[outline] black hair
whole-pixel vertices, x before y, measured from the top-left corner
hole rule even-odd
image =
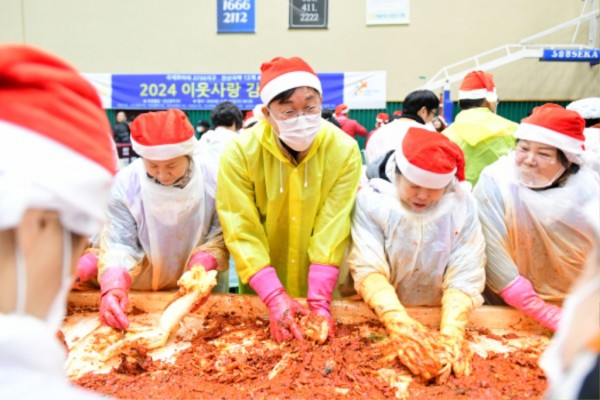
[[[465,99],[459,100],[459,106],[461,110],[465,110],[473,108],[484,107],[484,103],[485,99],[481,98],[482,99]]]
[[[219,104],[212,110],[210,115],[213,127],[217,127],[222,126],[228,127],[234,125],[237,130],[241,129],[243,124],[243,117],[242,113],[238,107],[234,103],[226,101]]]
[[[292,88],[280,93],[271,100],[268,105],[269,105],[276,101],[281,101],[279,102],[285,101],[292,97],[292,96],[297,88]],[[319,94],[318,90],[312,87],[307,86],[307,88],[311,90],[315,93]]]
[[[210,123],[207,121],[203,119],[199,121],[198,120],[197,126],[201,126],[207,129],[207,130],[210,129]]]
[[[245,129],[249,129],[258,123],[259,122],[255,120],[255,121],[252,122],[247,124],[245,127]]]
[[[321,113],[321,117],[325,120],[333,124],[339,128],[341,128],[341,126],[334,116],[334,112],[330,109],[324,108],[322,108]]]
[[[439,108],[440,101],[437,95],[433,92],[429,90],[415,90],[407,95],[403,103],[403,113],[411,114],[416,115],[419,110],[424,107],[430,112]]]
[[[589,119],[585,119],[585,127],[587,128],[592,127],[595,125],[600,123],[600,118],[587,118]]]
[[[331,109],[323,108],[322,108],[321,112],[321,116],[323,119],[327,119],[333,116],[333,112]]]
[[[555,182],[560,186],[562,186],[569,176],[577,173],[580,169],[580,165],[569,161],[565,153],[561,150],[557,148],[557,157],[560,162],[562,166],[566,168],[565,173]]]

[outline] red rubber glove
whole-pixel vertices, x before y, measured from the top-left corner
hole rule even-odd
[[[131,282],[131,278],[128,272],[124,268],[118,267],[109,267],[102,275],[100,279],[101,290],[100,319],[103,324],[119,329],[124,330],[128,328],[129,322],[126,315],[126,311],[129,305],[128,293]]]
[[[98,266],[97,268],[98,261],[97,257],[92,253],[86,253],[78,259],[76,270],[76,274],[77,282],[81,283],[89,280],[97,276],[98,272]]]
[[[324,316],[327,320],[329,328],[329,338],[334,338],[335,334],[335,321],[331,315],[330,310],[330,305],[332,298],[332,294],[339,275],[339,270],[336,266],[312,263],[309,268],[307,301],[310,311]]]
[[[290,338],[291,334],[298,340],[303,341],[303,336],[295,318],[296,314],[307,315],[309,312],[296,301],[290,297],[286,292],[278,278],[274,268],[267,266],[255,274],[251,277],[249,283],[269,309],[270,319],[270,326],[271,336],[279,343]]]
[[[216,270],[218,265],[217,261],[214,256],[207,252],[203,251],[199,251],[192,254],[190,258],[186,269],[189,270],[195,265],[199,264],[203,266],[206,271]],[[191,312],[195,312],[204,304],[205,304],[209,297],[208,295],[198,301],[190,311]]]
[[[530,281],[522,276],[520,276],[500,292],[500,295],[506,303],[538,321],[543,326],[553,331],[556,331],[562,312],[561,308],[544,302],[536,293]]]

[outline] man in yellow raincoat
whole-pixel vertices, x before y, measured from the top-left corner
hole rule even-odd
[[[481,171],[487,166],[493,163],[498,159],[512,151],[515,145],[514,133],[519,125],[496,114],[498,103],[498,98],[492,74],[482,71],[473,71],[465,76],[459,89],[459,105],[462,111],[457,115],[455,122],[443,131],[446,136],[459,145],[465,154],[466,164],[465,170],[466,180],[474,186],[477,182]]]
[[[350,216],[361,171],[361,159],[357,143],[335,126],[321,119],[322,90],[319,78],[305,61],[296,57],[287,59],[277,57],[261,66],[261,99],[264,104],[262,111],[265,118],[250,129],[245,131],[228,146],[222,156],[219,171],[217,194],[217,208],[227,246],[234,258],[241,283],[241,292],[249,293],[248,283],[270,309],[271,335],[279,342],[292,336],[302,340],[302,335],[293,317],[297,313],[308,313],[291,297],[306,296],[310,311],[323,316],[328,320],[329,336],[333,335],[335,325],[330,313],[330,301],[350,233]]]

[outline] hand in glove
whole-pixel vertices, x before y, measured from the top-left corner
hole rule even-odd
[[[79,258],[77,263],[76,272],[77,283],[82,283],[91,279],[97,276],[98,272],[98,266],[97,268],[98,259],[93,253],[89,252]]]
[[[270,319],[270,329],[272,337],[279,343],[290,338],[292,334],[297,340],[303,340],[303,335],[296,321],[296,314],[307,315],[309,312],[296,301],[290,297],[285,291],[276,274],[276,272],[272,267],[267,266],[252,276],[249,283],[269,309]]]
[[[413,374],[422,376],[428,380],[437,375],[442,366],[437,356],[439,349],[434,335],[420,323],[408,316],[405,309],[399,301],[394,289],[385,277],[377,272],[367,276],[362,282],[359,289],[359,293],[365,301],[376,313],[380,321],[384,324],[397,351],[400,362],[408,368]]]
[[[190,270],[193,266],[199,264],[203,266],[206,271],[215,270],[217,269],[217,261],[214,256],[207,252],[203,251],[197,251],[191,255],[187,265],[186,270]],[[190,312],[194,312],[198,310],[202,305],[206,303],[210,295],[207,295],[198,301],[191,310]]]
[[[190,258],[188,262],[186,270],[191,269],[194,265],[199,264],[203,266],[206,271],[216,270],[218,264],[216,258],[211,254],[205,251],[198,251],[193,253]]]
[[[128,328],[129,322],[125,313],[129,305],[128,293],[131,282],[131,278],[128,272],[124,268],[118,267],[110,267],[104,271],[100,279],[101,290],[100,319],[103,324],[119,329],[124,330]]]
[[[561,308],[556,306],[545,303],[535,292],[530,281],[521,276],[516,279],[500,292],[500,295],[506,303],[538,321],[543,326],[553,331],[556,331],[562,312]]]
[[[437,383],[444,383],[447,379],[452,371],[456,377],[468,376],[471,372],[471,364],[472,352],[467,342],[464,338],[464,331],[473,307],[472,299],[465,293],[457,289],[447,289],[444,293],[442,301],[442,316],[439,342],[443,350],[440,356],[443,366],[437,378]]]
[[[438,344],[442,347],[442,352],[439,356],[442,366],[435,380],[438,384],[446,382],[452,372],[458,378],[470,375],[472,370],[471,363],[473,353],[469,346],[468,342],[463,338],[451,336],[440,335]]]
[[[328,333],[328,338],[334,338],[335,334],[335,322],[330,312],[330,304],[332,299],[332,295],[339,273],[339,269],[334,266],[318,264],[313,263],[310,266],[308,277],[308,286],[307,301],[310,311],[323,316],[327,319],[329,332]]]

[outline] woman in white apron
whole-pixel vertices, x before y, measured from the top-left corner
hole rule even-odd
[[[481,295],[485,282],[485,244],[470,183],[464,181],[464,155],[461,149],[442,134],[417,127],[410,127],[397,150],[390,152],[368,172],[378,171],[358,193],[352,224],[352,247],[346,262],[350,270],[357,292],[374,311],[385,326],[397,348],[400,361],[414,373],[427,379],[437,376],[443,381],[453,372],[457,376],[468,375],[470,370],[464,331],[472,310],[484,301]],[[405,309],[405,306],[442,306],[439,334],[429,331],[409,316]],[[438,354],[438,346],[444,350]]]
[[[198,145],[192,125],[181,110],[171,110],[142,114],[131,123],[132,148],[142,157],[119,172],[112,190],[107,223],[99,239],[98,264],[101,293],[100,316],[104,323],[119,329],[125,329],[129,326],[126,314],[129,289],[151,291],[177,289],[177,281],[184,271],[199,262],[207,270],[216,269],[225,273],[219,274],[217,290],[226,291],[228,256],[215,207],[215,196],[217,160],[213,158]]]
[[[580,275],[587,257],[591,250],[594,236],[593,230],[581,209],[590,201],[598,202],[600,192],[598,174],[582,163],[584,121],[578,114],[551,103],[534,108],[531,116],[523,120],[515,134],[518,141],[515,151],[497,161],[484,170],[474,191],[479,204],[479,211],[485,237],[487,256],[486,281],[491,296],[498,294],[506,304],[514,307],[538,321],[541,325],[555,331],[561,315],[561,309],[547,302],[562,302],[576,278]]]

